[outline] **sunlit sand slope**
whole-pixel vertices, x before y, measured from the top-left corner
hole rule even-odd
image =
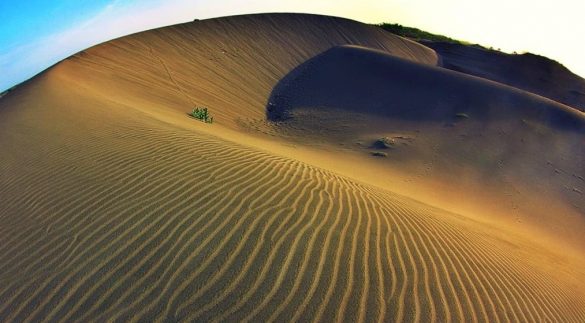
[[[393,320],[570,321],[582,321],[585,317],[579,272],[570,272],[561,259],[541,250],[532,250],[528,241],[508,236],[474,222],[293,160],[261,152],[194,131],[182,129],[147,117],[105,106],[74,92],[58,93],[59,83],[38,82],[45,100],[54,103],[51,109],[32,105],[2,115],[11,119],[10,125],[2,124],[1,142],[12,158],[1,158],[2,182],[0,270],[0,317],[5,320],[136,319],[301,320]]]

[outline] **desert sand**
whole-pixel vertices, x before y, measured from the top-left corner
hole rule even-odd
[[[505,82],[444,69],[435,50],[365,24],[341,18],[298,14],[263,14],[210,19],[138,33],[87,49],[61,62],[0,98],[0,321],[275,321],[438,322],[461,321],[502,322],[584,322],[585,314],[585,115],[577,108]],[[210,125],[186,115],[196,106],[207,106],[215,121]]]
[[[530,53],[516,53],[510,54],[478,47],[441,42],[423,41],[424,45],[435,50],[441,58],[441,66],[450,69],[477,76],[523,89],[571,106],[585,112],[585,80],[567,69],[561,64],[548,58]]]

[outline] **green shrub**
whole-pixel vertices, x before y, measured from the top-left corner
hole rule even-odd
[[[209,115],[208,108],[204,107],[195,107],[197,108],[193,109],[191,113],[187,114],[193,118],[197,119],[206,123],[213,123],[213,119],[214,118]]]
[[[466,43],[446,36],[435,34],[421,30],[417,28],[403,26],[399,24],[383,23],[378,25],[385,30],[398,35],[404,37],[410,38],[416,40],[423,40],[438,41],[451,43],[462,44]]]
[[[409,38],[416,41],[422,41],[445,42],[454,44],[467,45],[480,48],[484,48],[483,46],[476,44],[472,44],[468,42],[455,39],[445,36],[428,32],[417,28],[404,26],[394,23],[384,23],[376,25],[383,29],[397,35],[404,37]]]

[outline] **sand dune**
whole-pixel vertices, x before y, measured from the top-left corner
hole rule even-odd
[[[554,133],[553,139],[563,152],[583,137],[583,115],[558,104],[506,87],[436,68],[436,54],[420,45],[350,20],[319,16],[274,14],[223,18],[170,27],[129,36],[87,50],[59,64],[0,99],[0,274],[0,321],[360,321],[485,321],[585,321],[585,291],[582,253],[570,253],[511,226],[489,223],[468,213],[454,213],[425,203],[424,195],[403,196],[399,186],[380,185],[358,171],[346,172],[343,167],[375,169],[381,177],[404,170],[400,164],[386,164],[354,148],[338,152],[330,147],[343,138],[357,139],[379,129],[393,130],[394,122],[410,126],[416,122],[438,140],[449,140],[474,127],[490,137],[496,128],[525,117],[526,126]],[[446,90],[429,83],[436,77],[465,96],[480,95],[466,111],[471,116],[465,126],[442,127],[454,115],[448,103],[417,119],[401,106],[410,102],[412,110],[438,98]],[[327,100],[325,83],[342,63],[347,68],[339,71],[371,88],[371,97],[356,101],[352,95],[337,97],[348,106]],[[287,95],[291,120],[283,122],[266,121],[271,94]],[[212,124],[199,123],[185,115],[195,105],[208,105],[216,121]],[[583,218],[572,218],[573,213],[554,214],[559,224],[573,234],[583,229]],[[552,161],[579,176],[580,151],[568,162],[562,154]],[[464,154],[454,157],[444,150],[447,163],[463,163],[476,170],[483,170]],[[379,90],[399,100],[394,109],[369,105],[385,98]],[[521,164],[538,152],[537,146],[525,148],[516,159]],[[540,164],[539,158],[513,180],[524,181]],[[507,92],[512,103],[499,108],[495,96]],[[387,71],[404,69],[397,83],[388,82]],[[358,114],[360,119],[339,132],[331,131]],[[435,136],[437,127],[457,130],[444,136]],[[556,192],[563,179],[554,179],[546,188]],[[365,63],[384,73],[374,79]],[[420,158],[427,157],[413,151],[400,158]],[[552,227],[547,233],[556,237],[563,228]],[[423,137],[418,137],[421,151],[428,149]],[[319,112],[334,116],[321,123]],[[509,167],[509,175],[520,171],[515,163]],[[494,141],[487,140],[483,147],[490,150]],[[476,145],[483,141],[476,139],[464,145]],[[532,140],[528,130],[517,130]],[[418,92],[428,96],[411,100]]]
[[[518,206],[518,196],[529,196],[530,204],[541,209],[527,211],[522,220],[550,230],[554,227],[559,228],[558,236],[574,237],[581,247],[585,242],[582,238],[584,200],[578,192],[584,190],[582,178],[585,174],[585,153],[582,142],[585,131],[585,115],[574,109],[536,95],[491,81],[401,59],[382,52],[355,46],[340,46],[331,49],[299,66],[280,81],[272,92],[267,107],[268,119],[286,121],[279,126],[298,138],[308,138],[304,143],[322,139],[332,145],[342,143],[351,150],[363,151],[364,147],[354,145],[357,139],[363,139],[367,151],[375,148],[367,145],[384,136],[396,136],[394,149],[390,149],[390,157],[404,173],[417,173],[409,167],[421,161],[436,161],[421,165],[425,178],[444,174],[449,182],[456,183],[461,174],[477,176],[475,182],[460,191],[456,188],[460,184],[448,185],[446,190],[457,190],[456,201],[470,194],[470,189],[481,191],[502,191],[512,189],[519,192],[508,201],[520,209],[528,206]],[[550,195],[555,196],[576,209],[573,222],[567,210],[562,218],[541,200]],[[511,218],[511,211],[502,211],[507,216]],[[395,184],[387,189],[397,190]],[[507,197],[499,196],[502,203]],[[475,203],[482,207],[486,203]]]
[[[306,60],[336,45],[353,44],[384,50],[396,56],[426,64],[436,64],[437,56],[433,51],[417,43],[402,39],[377,28],[345,19],[306,15],[255,15],[222,18],[174,26],[130,36],[97,46],[78,54],[56,67],[90,91],[107,92],[108,99],[135,106],[137,101],[147,106],[160,106],[166,110],[173,109],[183,113],[195,104],[223,108],[214,110],[216,121],[229,126],[236,120],[244,118],[257,118],[264,119],[266,99],[275,84],[292,69]]]
[[[356,46],[338,46],[306,62],[282,79],[272,92],[272,100],[286,101],[282,104],[274,103],[274,112],[301,107],[316,106],[322,108],[333,107],[420,121],[433,120],[448,120],[457,113],[467,113],[476,115],[486,122],[490,119],[509,119],[522,117],[552,127],[563,130],[585,132],[585,115],[567,107],[534,95],[479,78],[470,77],[443,69],[404,60],[384,52]],[[278,120],[278,116],[269,116],[269,119]],[[351,82],[358,79],[362,82]]]
[[[528,53],[512,55],[500,52],[469,46],[439,42],[423,41],[425,45],[437,51],[441,58],[441,65],[446,68],[492,80],[538,94],[556,101],[573,107],[585,112],[585,80],[571,72],[559,63],[544,57]]]

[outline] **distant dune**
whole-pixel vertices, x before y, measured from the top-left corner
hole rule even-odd
[[[508,54],[497,51],[484,49],[477,47],[441,42],[422,41],[423,44],[437,51],[441,58],[443,67],[492,80],[538,94],[556,101],[573,107],[581,111],[585,111],[585,80],[574,74],[557,62],[541,56],[528,53],[522,54]]]
[[[205,20],[148,31],[114,40],[75,54],[0,98],[0,313],[0,321],[358,321],[585,322],[585,144],[585,115],[558,98],[486,75],[471,76],[439,67],[443,54],[375,27],[342,18],[297,14],[262,14]],[[210,125],[186,116],[196,106],[207,106],[215,121]],[[487,70],[469,58],[466,67]]]
[[[585,116],[567,107],[512,88],[478,78],[473,78],[443,69],[404,60],[384,52],[356,46],[338,46],[306,62],[280,81],[273,92],[273,96],[278,100],[285,101],[282,107],[275,103],[273,110],[315,106],[321,108],[340,108],[388,116],[398,119],[444,121],[458,113],[468,113],[482,118],[483,121],[497,121],[501,119],[519,119],[524,118],[558,130],[585,132]]]

